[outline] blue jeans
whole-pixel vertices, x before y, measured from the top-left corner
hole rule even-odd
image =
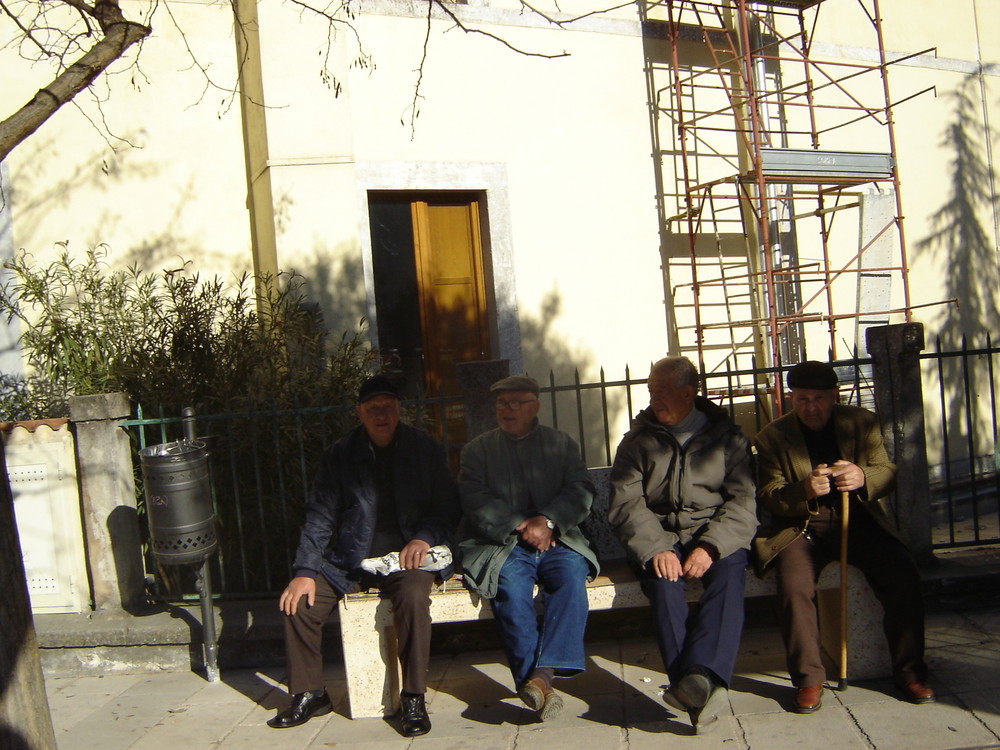
[[[662,659],[671,684],[675,684],[687,671],[696,666],[707,668],[727,686],[731,681],[741,637],[744,615],[744,593],[747,550],[740,549],[712,564],[702,580],[704,588],[698,607],[690,609],[685,599],[686,581],[682,578],[674,582],[653,576],[647,565],[640,578],[641,587],[651,603]],[[683,554],[678,547],[676,551],[679,556]]]
[[[586,558],[560,544],[542,553],[519,543],[513,549],[500,570],[497,595],[491,602],[516,688],[521,687],[535,668],[552,668],[557,676],[570,676],[583,670],[585,665],[583,639],[588,611],[588,604],[585,585],[589,570]],[[533,598],[533,588],[538,584],[545,604],[540,626]]]

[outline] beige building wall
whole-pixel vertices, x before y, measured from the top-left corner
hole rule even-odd
[[[369,0],[360,4],[354,32],[338,27],[328,66],[343,88],[336,97],[320,76],[326,32],[322,23],[276,0],[258,4],[267,128],[267,166],[271,180],[279,266],[304,274],[335,328],[353,327],[362,315],[374,318],[366,193],[378,189],[457,189],[485,191],[494,294],[502,329],[497,352],[539,376],[547,367],[593,379],[602,365],[610,378],[620,377],[627,362],[639,373],[668,347],[642,39],[634,5],[559,29],[521,10],[510,0],[454,6],[460,17],[529,51],[570,54],[554,59],[520,55],[481,35],[464,34],[436,11],[432,21],[414,130],[408,122],[426,34],[425,4],[399,0]],[[233,98],[237,62],[229,6],[200,2],[170,2],[171,19],[161,6],[140,56],[141,75],[128,70],[99,84],[100,110],[90,101],[67,107],[8,159],[14,244],[45,260],[65,241],[77,252],[106,242],[109,263],[167,267],[189,258],[203,274],[230,277],[252,267],[239,102]],[[896,106],[896,125],[914,304],[927,304],[958,296],[964,304],[919,308],[914,317],[927,323],[929,337],[996,330],[997,229],[994,151],[998,145],[1000,76],[1000,10],[992,0],[922,0],[918,13],[907,0],[881,0],[889,57],[938,48],[889,69],[893,97],[901,98],[932,85],[937,90]],[[968,210],[982,245],[970,261],[968,235],[938,236],[934,217],[954,214],[955,134],[964,132],[980,170]],[[857,0],[827,0],[813,53],[837,59],[870,59],[875,49],[861,44],[841,8]],[[25,101],[47,78],[36,68],[28,76],[3,78],[4,101]],[[575,2],[559,4],[566,17],[599,5]],[[359,40],[375,67],[354,67]],[[15,50],[2,49],[0,65],[13,70]],[[207,73],[192,65],[188,46]],[[145,6],[126,3],[136,15]]]
[[[233,106],[231,93],[213,87],[193,64],[168,15],[156,15],[156,33],[143,44],[138,71],[121,64],[54,116],[8,157],[9,189],[14,248],[28,250],[44,264],[58,253],[57,243],[66,242],[75,254],[105,244],[109,263],[120,267],[136,261],[149,268],[177,267],[181,259],[192,260],[204,274],[228,277],[249,268],[246,199],[238,102]],[[186,30],[187,43],[218,85],[232,88],[234,65],[232,17],[228,7],[206,2],[180,2],[169,5],[177,25]],[[20,106],[51,79],[52,71],[44,65],[28,66],[19,59],[16,49],[0,48],[1,69],[19,74],[3,76],[1,101]],[[123,5],[130,17],[138,17],[146,5],[127,1]]]

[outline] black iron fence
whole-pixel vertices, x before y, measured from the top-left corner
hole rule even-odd
[[[304,502],[322,451],[355,424],[352,405],[296,410],[266,410],[235,414],[197,415],[197,434],[207,440],[211,454],[214,500],[219,521],[218,590],[226,597],[272,596],[284,586],[290,574]],[[935,350],[920,355],[932,494],[933,546],[938,548],[1000,543],[997,519],[1000,496],[1000,457],[997,450],[997,349],[988,338],[985,348],[943,349],[939,341]],[[541,421],[570,433],[578,442],[588,467],[608,466],[632,416],[647,405],[646,376],[634,377],[627,367],[623,379],[607,380],[602,370],[597,382],[583,382],[577,374],[572,383],[558,384],[551,375],[542,387]],[[749,437],[781,412],[783,371],[777,367],[710,373],[704,377],[704,393],[727,408]],[[461,396],[442,397],[404,403],[404,420],[427,428],[456,454],[466,436],[448,432],[465,403]],[[123,423],[134,437],[137,450],[150,444],[178,439],[183,435],[181,417],[151,416],[139,409],[136,418]],[[834,361],[842,384],[842,401],[871,407],[873,387],[869,359]],[[155,596],[178,599],[193,589],[174,568],[157,570]]]
[[[933,351],[921,354],[925,409],[928,416],[926,436],[931,458],[931,496],[934,547],[973,546],[1000,542],[998,511],[1000,507],[1000,449],[998,445],[998,410],[997,393],[1000,374],[999,349],[987,334],[985,347],[970,346],[964,336],[958,349],[946,350],[938,338]]]

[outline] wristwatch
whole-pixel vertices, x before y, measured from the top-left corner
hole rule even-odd
[[[546,524],[547,528],[551,530],[555,530],[556,529],[556,525],[555,524],[552,520],[547,517],[545,517]]]

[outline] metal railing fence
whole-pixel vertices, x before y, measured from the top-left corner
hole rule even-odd
[[[219,551],[213,562],[213,577],[218,583],[217,590],[229,598],[271,596],[288,582],[305,503],[323,451],[357,424],[354,405],[342,405],[297,409],[259,409],[238,413],[195,414],[197,436],[208,444],[213,497],[218,526]],[[448,409],[463,403],[461,397],[444,396],[403,403],[403,420],[428,430],[446,445],[456,446],[455,436],[449,435],[449,420],[442,417]],[[138,451],[148,445],[182,439],[184,419],[160,414],[152,418],[140,406],[134,419],[123,421]],[[147,570],[155,570],[153,596],[164,599],[187,598],[192,590],[193,572],[182,566],[163,567],[147,554]],[[136,461],[135,476],[143,534],[146,534],[142,474]]]
[[[998,445],[998,411],[997,394],[1000,375],[999,348],[987,334],[985,347],[970,346],[964,335],[958,349],[946,350],[938,337],[933,351],[921,353],[925,406],[934,395],[937,417],[937,424],[928,423],[926,434],[928,445],[940,459],[931,463],[933,545],[938,548],[972,546],[997,543],[1000,539],[1000,449]]]
[[[241,413],[197,415],[197,434],[207,440],[211,455],[214,500],[219,523],[218,590],[229,598],[272,596],[288,582],[305,500],[322,452],[356,423],[353,404],[320,408],[259,410]],[[985,348],[941,349],[921,354],[925,412],[941,418],[928,420],[927,433],[931,467],[934,548],[1000,543],[997,520],[1000,491],[1000,459],[997,448],[997,348],[988,340]],[[608,380],[602,368],[597,382],[583,382],[577,372],[572,383],[558,384],[551,374],[542,388],[540,421],[566,431],[578,441],[588,467],[605,466],[613,461],[614,452],[633,415],[647,405],[646,377],[634,377],[626,366],[624,379]],[[703,392],[725,407],[750,438],[777,414],[785,368],[753,367],[704,375]],[[429,429],[456,455],[466,436],[448,432],[465,406],[461,396],[443,396],[404,403],[404,421]],[[151,416],[139,409],[135,418],[122,423],[133,435],[137,451],[149,444],[179,439],[182,435],[182,417]],[[842,383],[841,401],[870,407],[872,403],[871,360],[859,358],[834,362]],[[191,588],[184,571],[158,569],[154,595],[167,599],[183,597]],[[137,484],[143,479],[136,468]]]

